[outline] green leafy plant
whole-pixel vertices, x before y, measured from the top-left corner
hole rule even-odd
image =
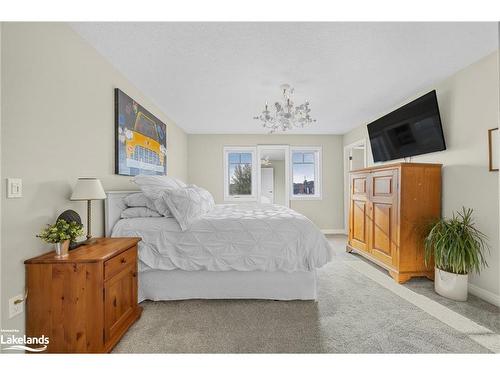
[[[444,218],[432,223],[424,240],[425,256],[425,261],[428,265],[434,256],[435,267],[444,271],[457,274],[467,274],[473,271],[479,273],[487,264],[485,257],[485,252],[489,250],[486,236],[476,228],[473,219],[473,210],[463,207],[461,211],[453,214],[451,219]]]
[[[251,175],[252,170],[251,165],[247,164],[243,166],[237,165],[236,167],[230,183],[230,194],[247,195],[251,194],[252,182],[252,173]]]
[[[74,221],[69,222],[69,223],[62,219],[59,219],[55,224],[49,225],[44,229],[42,231],[37,237],[48,243],[57,243],[62,242],[69,239],[72,244],[75,240],[83,234],[83,225],[78,223]]]

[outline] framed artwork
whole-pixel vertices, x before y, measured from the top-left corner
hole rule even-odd
[[[489,171],[499,171],[499,152],[500,154],[499,145],[499,128],[488,129],[488,134],[489,156]]]
[[[154,175],[167,175],[167,125],[160,120],[118,88],[115,91],[115,173],[120,175],[133,176],[141,174]]]

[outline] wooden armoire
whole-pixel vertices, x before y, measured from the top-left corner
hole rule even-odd
[[[441,217],[441,164],[407,163],[398,163],[367,168],[350,172],[349,227],[347,250],[356,252],[387,270],[396,281],[402,283],[413,277],[422,276],[433,279],[433,265],[426,266],[424,261],[423,230],[432,220]]]

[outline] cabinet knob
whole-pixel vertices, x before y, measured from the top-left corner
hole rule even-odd
[[[126,259],[124,258],[122,258],[121,261],[122,264],[126,263]]]

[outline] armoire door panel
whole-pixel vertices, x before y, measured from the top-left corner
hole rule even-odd
[[[392,206],[388,204],[381,204],[375,203],[373,206],[373,212],[372,216],[374,225],[373,226],[373,238],[372,253],[379,253],[383,260],[388,260],[387,257],[392,258],[393,247],[391,243],[392,231]]]
[[[350,185],[350,192],[351,192],[349,212],[349,241],[350,245],[360,250],[367,251],[368,245],[368,232],[369,228],[368,221],[368,210],[369,206],[368,201],[368,173],[364,174],[358,174],[351,176]]]
[[[370,188],[371,219],[369,250],[374,257],[383,262],[389,265],[394,265],[397,260],[396,248],[397,246],[396,236],[398,228],[397,212],[398,200],[397,188],[398,172],[397,168],[388,170],[376,171],[371,174]]]
[[[366,233],[366,209],[367,203],[364,201],[353,201],[353,239],[363,242],[367,242]]]
[[[396,190],[397,181],[398,175],[398,170],[393,169],[376,172],[372,172],[370,180],[371,180],[370,199],[376,201],[391,201],[397,195]]]
[[[367,181],[366,177],[363,177],[359,178],[354,178],[353,181],[352,186],[353,190],[352,193],[355,194],[362,194],[366,193],[366,185]]]
[[[373,195],[376,196],[391,196],[393,193],[393,180],[392,176],[374,176],[373,181]]]

